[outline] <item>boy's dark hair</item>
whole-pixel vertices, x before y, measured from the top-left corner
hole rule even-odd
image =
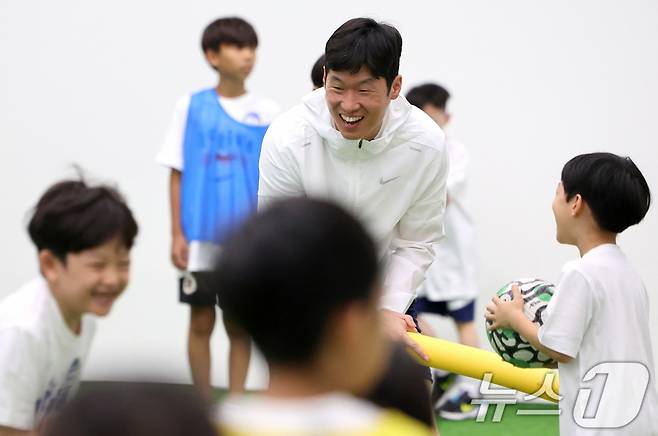
[[[38,201],[28,225],[28,233],[39,251],[47,249],[65,263],[67,253],[75,253],[98,246],[119,235],[126,248],[131,248],[138,231],[138,226],[130,210],[121,195],[113,188],[102,185],[91,187],[81,180],[70,180],[56,183],[47,190]]]
[[[325,62],[325,55],[323,54],[317,59],[312,68],[311,73],[311,79],[313,84],[315,88],[320,88],[324,86],[324,69],[323,69]]]
[[[204,53],[209,50],[215,51],[219,51],[222,44],[231,44],[240,47],[258,47],[258,38],[253,26],[241,18],[237,17],[227,17],[215,20],[206,27],[203,33],[201,43],[202,49]]]
[[[209,419],[206,407],[196,392],[172,385],[119,383],[108,387],[92,388],[84,391],[65,406],[49,420],[41,436],[142,436],[147,435],[170,436],[217,436],[216,429]]]
[[[651,201],[650,189],[643,175],[631,159],[613,154],[600,152],[576,156],[566,163],[562,171],[561,179],[568,201],[579,193],[591,210],[596,221],[601,229],[615,233],[620,233],[630,226],[638,223],[644,218],[649,208]]]
[[[385,78],[389,91],[393,81],[398,74],[402,45],[402,39],[400,33],[392,26],[377,22],[370,18],[355,18],[346,22],[335,31],[326,43],[325,51],[326,61],[325,65],[327,70],[342,71],[348,71],[353,74],[357,73],[362,67],[367,67],[375,78]]]
[[[375,245],[360,223],[341,208],[326,202],[308,199],[285,199],[248,220],[226,245],[215,275],[219,306],[251,336],[270,364],[298,365],[309,362],[316,354],[326,333],[331,316],[352,302],[369,300],[374,295],[378,273],[378,265]]]
[[[426,84],[420,85],[413,88],[407,93],[406,98],[411,104],[421,109],[423,109],[425,105],[430,104],[440,109],[445,110],[451,94],[443,87],[437,84],[431,83]]]

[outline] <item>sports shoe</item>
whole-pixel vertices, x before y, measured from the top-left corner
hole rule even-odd
[[[438,410],[439,408],[447,398],[446,393],[451,390],[457,378],[457,374],[434,370],[433,373],[433,383],[432,387],[431,400],[434,410]]]
[[[478,411],[478,406],[471,403],[473,398],[465,389],[459,389],[442,403],[442,405],[438,408],[439,416],[447,420],[453,420],[455,421],[476,418]]]

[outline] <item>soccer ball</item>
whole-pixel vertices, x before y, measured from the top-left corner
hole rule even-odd
[[[487,329],[487,336],[492,347],[504,360],[518,367],[529,368],[555,368],[557,363],[547,355],[537,350],[523,337],[514,330],[507,328],[491,331]],[[517,284],[523,296],[524,304],[524,314],[533,322],[543,326],[543,316],[547,306],[554,293],[554,285],[541,279],[518,279],[507,284],[497,291],[496,295],[505,301],[510,301],[512,297],[512,285]],[[487,320],[486,325],[492,325]]]

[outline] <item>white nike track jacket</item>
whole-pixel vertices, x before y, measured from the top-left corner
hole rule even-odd
[[[446,184],[448,165],[443,133],[432,119],[401,96],[390,102],[379,133],[374,140],[347,140],[335,128],[325,100],[324,87],[304,96],[302,103],[276,118],[269,128],[263,141],[260,160],[259,209],[275,200],[284,197],[305,196],[333,201],[359,217],[378,244],[383,265],[384,291],[380,307],[404,313],[415,297],[415,291],[425,278],[425,272],[434,259],[432,246],[443,237],[443,221],[446,199]]]

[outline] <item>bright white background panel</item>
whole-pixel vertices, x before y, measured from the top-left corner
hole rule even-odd
[[[252,22],[260,35],[259,61],[247,85],[255,92],[275,98],[285,109],[293,106],[310,88],[309,70],[333,30],[350,17],[368,15],[397,25],[404,39],[401,67],[405,89],[426,80],[443,82],[453,94],[450,108],[455,117],[448,133],[466,143],[472,155],[470,203],[478,225],[481,293],[478,320],[484,303],[501,284],[519,276],[537,276],[556,281],[562,264],[577,255],[576,249],[557,245],[550,205],[563,163],[578,153],[601,150],[632,156],[658,193],[658,134],[655,130],[658,96],[658,3],[650,0],[557,2],[488,1],[430,2],[335,1],[323,4],[291,2],[209,2],[116,1],[112,2],[0,0],[0,151],[1,155],[0,274],[3,278],[2,297],[36,274],[35,252],[25,232],[25,216],[43,190],[54,181],[73,174],[70,165],[77,162],[96,178],[119,183],[142,227],[133,254],[133,274],[129,288],[108,318],[101,321],[85,375],[89,379],[121,379],[138,372],[154,372],[181,381],[189,381],[185,350],[187,309],[177,303],[174,271],[169,262],[169,216],[167,196],[167,171],[153,163],[178,96],[214,84],[216,79],[204,61],[198,44],[203,27],[215,17],[237,14]],[[652,301],[653,350],[658,349],[658,278],[655,251],[658,217],[654,206],[644,222],[621,236],[620,243],[644,278]],[[220,327],[214,338],[214,382],[225,385],[226,338]],[[261,386],[266,378],[261,361],[250,374],[249,386]],[[441,333],[453,338],[449,323],[442,323]]]

